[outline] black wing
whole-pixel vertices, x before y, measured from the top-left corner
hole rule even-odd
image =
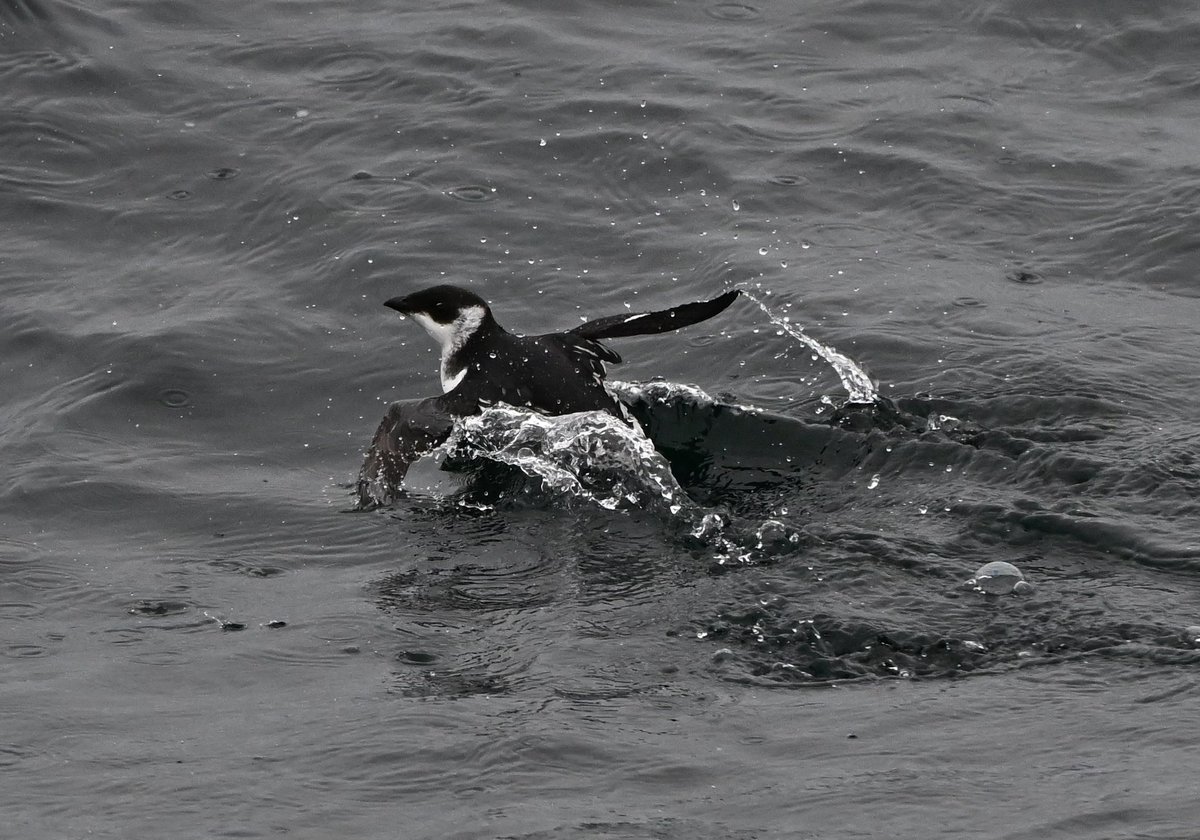
[[[733,290],[711,300],[689,303],[654,312],[610,316],[587,322],[571,330],[567,334],[589,340],[593,343],[599,339],[655,334],[674,330],[707,320],[725,310],[740,294],[740,290]]]
[[[572,331],[567,333],[553,334],[543,337],[553,342],[563,350],[580,373],[587,373],[597,379],[603,379],[605,375],[604,363],[620,364],[622,359],[619,354],[595,340]]]

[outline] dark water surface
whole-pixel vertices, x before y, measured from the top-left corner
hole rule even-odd
[[[1193,2],[405,3],[71,2],[0,0],[0,811],[8,837],[717,838],[1182,838],[1195,836],[1200,593],[1198,381],[1200,212],[1200,11]],[[665,377],[768,413],[678,402],[655,408],[656,435],[695,502],[732,523],[720,544],[693,537],[684,514],[522,498],[480,510],[415,498],[380,512],[351,512],[350,482],[387,402],[435,393],[437,357],[426,336],[379,302],[433,282],[469,282],[519,332],[566,328],[585,318],[709,297],[736,283],[867,369],[896,412],[831,418],[846,395],[832,369],[745,302],[685,333],[617,342],[625,381]],[[1015,563],[1035,589],[1029,595],[988,596],[963,584],[992,560]]]

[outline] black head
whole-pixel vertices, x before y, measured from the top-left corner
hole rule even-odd
[[[445,284],[428,288],[408,295],[387,300],[384,305],[408,316],[424,315],[437,324],[446,325],[452,324],[467,308],[480,307],[486,312],[490,312],[486,303],[480,296],[466,289],[452,285]]]

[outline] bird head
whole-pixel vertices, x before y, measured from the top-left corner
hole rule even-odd
[[[486,302],[478,295],[466,289],[451,285],[438,285],[407,295],[387,300],[384,305],[410,317],[424,328],[441,346],[444,358],[463,346],[481,327],[492,322],[491,312]]]

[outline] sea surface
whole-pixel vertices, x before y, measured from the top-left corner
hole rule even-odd
[[[0,0],[0,836],[18,838],[461,838],[714,840],[764,838],[1194,838],[1200,830],[1200,423],[1200,6],[1189,0],[679,2],[308,2]],[[612,341],[657,451],[620,461],[627,438],[610,430],[542,429],[618,457],[598,479],[585,463],[487,437],[532,428],[539,418],[483,418],[461,438],[525,480],[488,497],[415,492],[379,510],[354,510],[353,487],[364,450],[389,402],[437,394],[437,351],[417,325],[380,306],[384,299],[442,281],[471,286],[512,330],[529,333],[746,290],[725,314],[674,334]],[[1025,576],[1018,588],[983,586],[975,571],[1000,560]],[[867,374],[876,398],[852,401],[836,358]]]

